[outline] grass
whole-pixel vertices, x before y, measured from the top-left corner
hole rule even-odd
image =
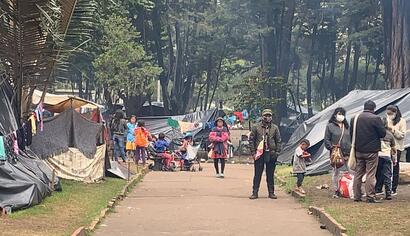
[[[307,194],[302,204],[305,208],[312,205],[323,208],[348,230],[347,234],[352,236],[373,235],[410,235],[410,220],[409,216],[410,212],[410,187],[405,185],[399,186],[400,194],[390,202],[385,201],[381,204],[370,205],[365,203],[355,203],[349,199],[332,199],[333,190],[332,192],[331,176],[329,174],[318,176],[306,176],[303,184]],[[289,191],[295,186],[296,178],[290,175],[292,168],[288,166],[278,166],[276,174],[286,181],[285,190]],[[318,190],[316,187],[325,184],[331,187],[329,190]]]
[[[53,195],[47,198],[40,204],[27,209],[15,212],[5,219],[0,222],[1,234],[4,235],[71,235],[78,227],[90,224],[100,213],[107,205],[108,201],[117,195],[126,184],[125,180],[113,178],[107,178],[102,183],[94,184],[88,184],[66,180],[62,180],[63,191],[53,193]]]

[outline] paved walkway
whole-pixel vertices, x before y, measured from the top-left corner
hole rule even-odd
[[[260,199],[252,201],[248,199],[251,187],[251,180],[253,173],[253,167],[248,165],[227,165],[225,179],[215,179],[212,165],[205,165],[204,171],[195,173],[185,172],[170,173],[166,172],[151,172],[145,177],[143,182],[139,184],[129,196],[116,207],[116,213],[111,213],[108,217],[99,227],[95,234],[99,236],[142,235],[231,235],[253,235],[257,236],[266,235],[318,236],[329,235],[328,231],[320,229],[319,224],[312,216],[289,196],[281,191],[277,190],[278,200],[267,199],[265,182],[260,192]]]

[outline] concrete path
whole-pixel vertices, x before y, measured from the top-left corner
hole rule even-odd
[[[226,165],[226,179],[215,179],[212,165],[205,165],[204,171],[192,173],[188,172],[151,172],[145,177],[143,182],[139,184],[129,196],[116,207],[115,213],[111,213],[102,223],[94,234],[100,236],[143,235],[230,235],[234,236],[243,235],[274,235],[311,236],[331,235],[328,231],[320,229],[318,222],[290,196],[277,189],[278,200],[267,199],[266,182],[262,183],[263,187],[260,191],[260,199],[252,201],[248,199],[251,188],[251,179],[253,175],[253,167],[248,165]]]

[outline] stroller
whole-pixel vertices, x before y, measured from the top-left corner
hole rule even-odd
[[[196,146],[188,145],[188,147],[184,150],[177,152],[177,155],[180,159],[180,170],[183,171],[190,171],[194,172],[198,171],[202,171],[204,169],[201,167],[201,163],[197,155],[200,145]],[[194,167],[197,162],[198,166],[198,169]]]

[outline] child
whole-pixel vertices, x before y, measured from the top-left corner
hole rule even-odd
[[[219,178],[224,178],[225,161],[228,157],[229,150],[228,149],[229,132],[223,119],[224,118],[217,118],[215,122],[215,126],[212,130],[209,135],[209,140],[211,143],[211,152],[210,159],[211,157],[214,161],[214,165],[216,173],[216,177]],[[219,171],[219,167],[218,162],[222,163],[221,164],[221,171]]]
[[[383,194],[382,192],[383,184],[385,187],[385,200],[392,200],[391,193],[392,195],[392,165],[397,165],[397,153],[394,136],[388,128],[387,124],[387,120],[384,120],[385,125],[386,129],[386,135],[381,141],[381,150],[379,153],[379,159],[376,176],[377,182],[375,188],[377,195]]]
[[[137,126],[138,126],[135,130],[135,145],[136,149],[135,154],[136,159],[136,163],[137,165],[141,159],[142,162],[144,166],[146,162],[147,150],[146,150],[149,144],[150,139],[151,141],[151,136],[147,129],[145,127],[145,122],[143,121],[139,121]]]
[[[127,157],[132,159],[135,153],[135,136],[136,120],[136,116],[132,115],[130,119],[130,121],[127,125],[127,141],[126,143]]]
[[[306,170],[306,161],[312,156],[306,151],[310,145],[310,141],[306,139],[303,139],[300,144],[295,151],[294,157],[293,160],[293,173],[296,174],[297,178],[297,185],[295,189],[295,191],[297,191],[303,194],[306,194],[302,187],[301,188],[304,178],[304,177]]]
[[[160,132],[158,140],[155,143],[154,147],[157,153],[161,154],[160,155],[164,160],[165,171],[170,169],[170,165],[173,160],[173,158],[171,154],[167,153],[168,148],[170,143],[165,140],[165,134]]]

